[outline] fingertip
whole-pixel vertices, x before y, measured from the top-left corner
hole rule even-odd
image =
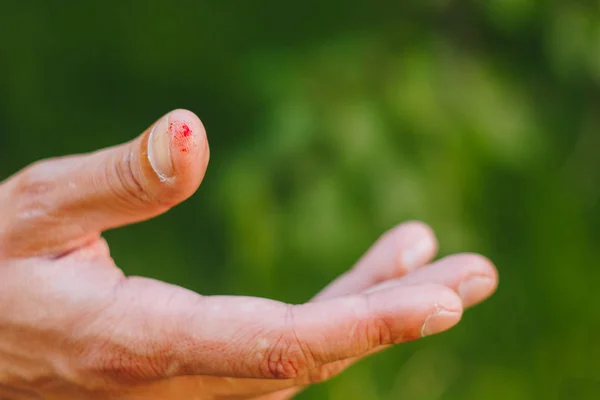
[[[409,221],[401,224],[386,232],[375,245],[370,252],[378,257],[386,257],[391,254],[392,256],[387,263],[378,262],[377,264],[385,266],[377,276],[380,281],[404,275],[426,264],[434,258],[438,249],[438,242],[434,232],[427,224],[419,221]]]
[[[170,142],[170,152],[176,178],[183,179],[187,177],[198,178],[197,172],[203,172],[208,161],[209,155],[208,143],[204,126],[198,116],[189,110],[181,109],[172,110],[166,117],[166,126]]]
[[[491,296],[495,291],[498,285],[498,271],[492,262],[486,257],[479,254],[471,253],[463,253],[447,257],[439,263],[449,266],[454,270],[462,270],[462,277],[455,283],[451,285],[462,299],[464,307],[471,307],[480,303]]]
[[[496,268],[492,262],[487,258],[481,255],[469,253],[467,254],[457,255],[465,266],[469,271],[469,275],[462,280],[458,288],[457,292],[461,298],[465,307],[471,307],[482,302],[488,298],[496,291],[498,284],[498,273]]]
[[[441,285],[434,285],[429,290],[436,293],[434,302],[419,331],[421,337],[429,336],[443,332],[455,326],[461,319],[463,311],[463,307],[461,299],[453,290]]]
[[[177,150],[184,155],[188,155],[196,149],[203,153],[207,146],[206,132],[203,124],[196,114],[186,109],[176,109],[167,114],[167,118],[169,122],[168,129],[171,136],[172,144],[172,150]]]
[[[431,313],[425,320],[421,328],[420,333],[421,338],[441,333],[450,329],[456,325],[460,320],[462,314],[458,312],[445,310],[441,308]]]
[[[432,284],[418,285],[391,287],[383,288],[369,294],[372,303],[383,305],[385,303],[393,309],[404,309],[405,316],[402,324],[404,332],[400,340],[413,340],[447,330],[458,323],[462,316],[463,308],[461,299],[454,291],[442,285]]]
[[[167,114],[151,127],[143,137],[143,143],[142,152],[147,155],[147,169],[152,177],[159,193],[168,203],[178,203],[190,196],[197,190],[204,176],[209,161],[209,149],[205,129],[201,121],[193,112],[183,109],[176,109]]]
[[[428,225],[419,221],[410,221],[402,224],[398,228],[398,234],[400,241],[398,248],[402,249],[401,253],[402,263],[409,272],[425,264],[433,259],[438,250],[438,243],[437,238],[432,228]]]
[[[462,282],[459,287],[458,292],[462,300],[465,307],[471,307],[482,302],[493,294],[496,289],[497,283],[496,281],[489,277],[483,276],[475,276],[470,278],[469,278]]]
[[[382,283],[411,273],[415,270],[424,266],[435,257],[438,249],[438,242],[434,232],[427,224],[417,221],[410,221],[401,224],[385,232],[350,271],[339,278],[318,295],[316,299],[322,299],[366,291],[371,292],[379,288]]]
[[[412,221],[407,221],[398,226],[400,228],[409,229],[416,233],[414,234],[419,234],[424,237],[427,237],[433,241],[437,242],[436,236],[433,228],[424,222],[416,220],[410,220]]]

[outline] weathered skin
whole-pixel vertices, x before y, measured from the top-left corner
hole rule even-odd
[[[139,277],[125,277],[110,257],[108,246],[100,236],[104,230],[142,221],[163,213],[195,193],[203,177],[210,157],[203,125],[193,113],[176,109],[130,143],[91,154],[38,162],[0,184],[0,399],[243,399],[247,398],[278,399],[289,398],[306,385],[326,380],[360,359],[388,346],[443,331],[459,322],[463,309],[486,299],[494,290],[498,281],[495,269],[486,258],[471,254],[454,255],[430,264],[438,246],[432,231],[423,223],[409,222],[387,232],[354,267],[323,290],[309,303],[294,306],[267,299],[220,296],[206,297],[172,285]]]

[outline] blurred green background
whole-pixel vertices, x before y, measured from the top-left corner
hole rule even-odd
[[[129,140],[168,110],[181,107],[196,111],[207,128],[212,151],[211,165],[201,190],[190,201],[154,221],[107,233],[117,263],[128,273],[156,277],[206,294],[229,293],[270,297],[289,302],[303,302],[350,266],[382,232],[407,219],[423,219],[439,234],[442,255],[466,250],[484,253],[497,263],[502,281],[496,297],[466,314],[463,323],[444,335],[401,346],[363,362],[332,381],[305,392],[300,399],[404,399],[409,400],[600,399],[600,297],[596,292],[600,278],[600,6],[594,1],[477,0],[385,1],[173,1],[152,2],[2,1],[0,11],[0,179],[33,161],[51,156],[89,151]]]

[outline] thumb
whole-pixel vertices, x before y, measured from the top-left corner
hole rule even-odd
[[[36,163],[10,179],[0,187],[0,207],[4,221],[0,226],[0,254],[9,256],[54,255],[71,250],[93,239],[105,230],[145,220],[161,214],[191,196],[197,189],[204,175],[209,160],[209,151],[204,128],[197,116],[187,110],[175,110],[163,117],[136,139],[128,143],[89,154],[48,160]]]

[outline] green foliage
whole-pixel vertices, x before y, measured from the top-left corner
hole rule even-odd
[[[600,347],[598,339],[600,297],[594,294],[600,282],[600,201],[600,10],[595,2],[502,0],[377,2],[310,1],[295,3],[261,0],[248,3],[174,1],[169,3],[152,1],[134,3],[26,2],[3,4],[0,31],[0,178],[36,159],[99,148],[130,139],[170,108],[183,107],[197,112],[206,125],[212,149],[211,167],[199,194],[161,219],[106,234],[117,262],[127,273],[153,276],[205,293],[253,294],[301,303],[349,266],[385,230],[406,219],[420,219],[432,224],[439,236],[443,254],[473,250],[490,256],[498,265],[502,282],[496,297],[466,314],[462,324],[447,334],[402,346],[363,362],[329,384],[309,390],[302,398],[409,400],[593,399],[600,395]]]

